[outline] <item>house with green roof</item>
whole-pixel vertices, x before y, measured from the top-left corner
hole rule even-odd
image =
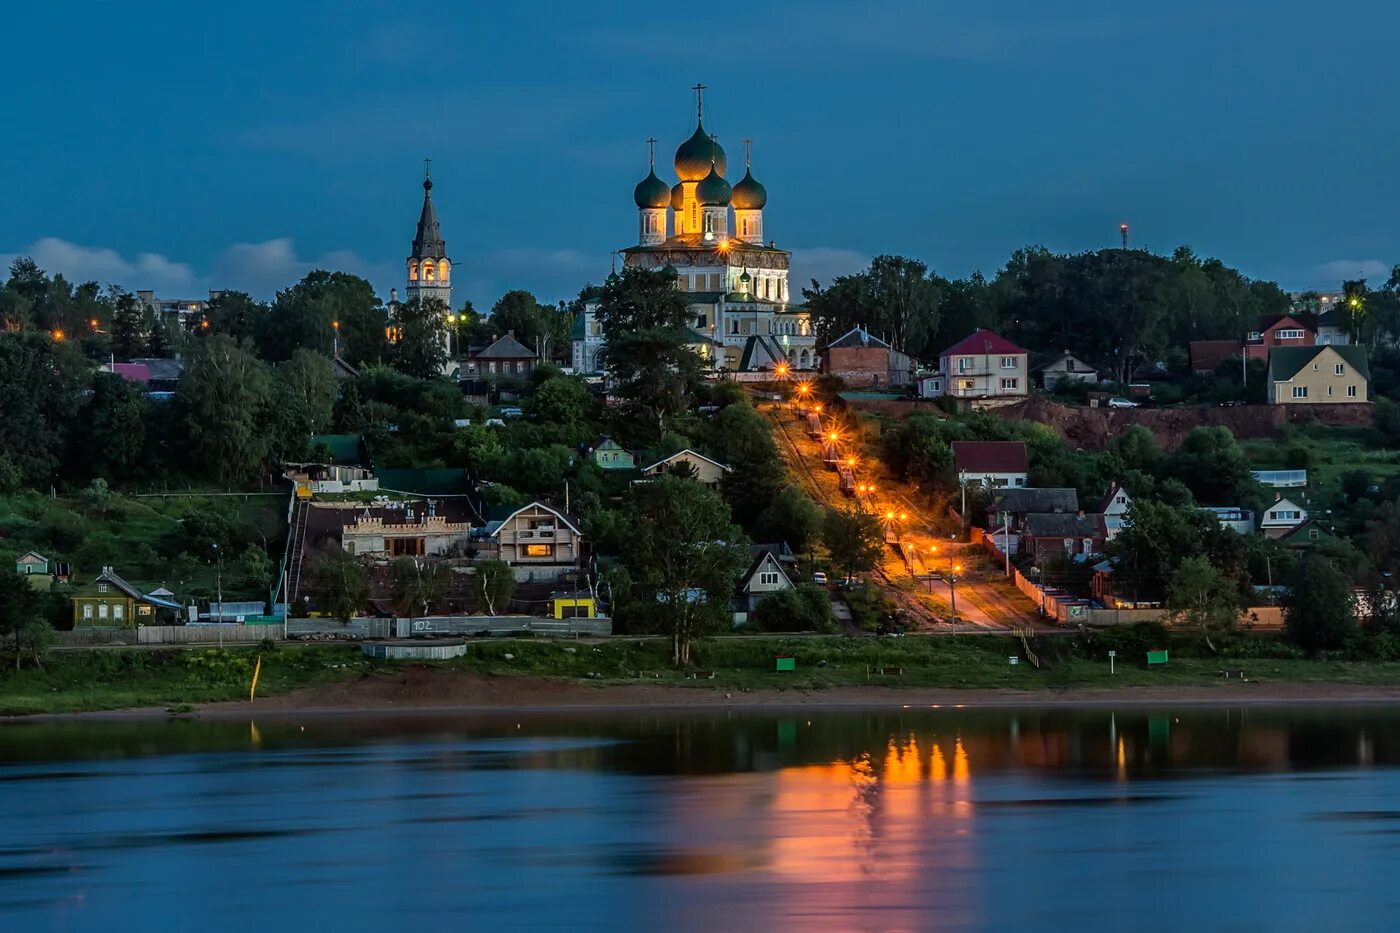
[[[1368,402],[1369,368],[1364,345],[1334,345],[1291,347],[1274,347],[1269,350],[1268,381],[1268,403],[1283,405],[1333,404],[1363,404]]]

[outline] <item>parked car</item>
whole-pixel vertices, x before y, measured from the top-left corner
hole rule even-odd
[[[817,585],[823,586],[827,585],[828,581],[826,573],[821,571],[815,571],[812,576],[812,582]]]
[[[486,427],[487,426],[505,427],[505,422],[499,418],[488,418],[485,422]]]
[[[500,409],[499,413],[504,418],[518,418],[523,416],[523,410],[518,407],[507,407]]]
[[[1139,407],[1139,403],[1123,397],[1111,397],[1107,403],[1108,407],[1126,409]]]

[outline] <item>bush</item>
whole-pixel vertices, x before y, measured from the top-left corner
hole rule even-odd
[[[836,621],[826,590],[809,584],[804,584],[792,589],[779,591],[763,598],[753,612],[751,619],[752,624],[760,630],[767,632],[798,632],[802,631],[831,632],[836,631]]]

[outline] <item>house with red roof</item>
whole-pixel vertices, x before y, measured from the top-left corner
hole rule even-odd
[[[976,485],[996,488],[1005,487],[1025,487],[1028,476],[1028,457],[1025,443],[1017,441],[955,441],[951,444],[955,469],[960,485]]]
[[[988,329],[980,329],[941,352],[939,374],[920,380],[920,391],[925,397],[990,398],[1023,397],[1029,393],[1029,352]]]

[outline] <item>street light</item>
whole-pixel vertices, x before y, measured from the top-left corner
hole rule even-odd
[[[957,617],[956,602],[956,590],[957,574],[961,572],[962,568],[960,564],[952,566],[952,573],[949,578],[950,590],[950,601],[952,617],[955,621]]]

